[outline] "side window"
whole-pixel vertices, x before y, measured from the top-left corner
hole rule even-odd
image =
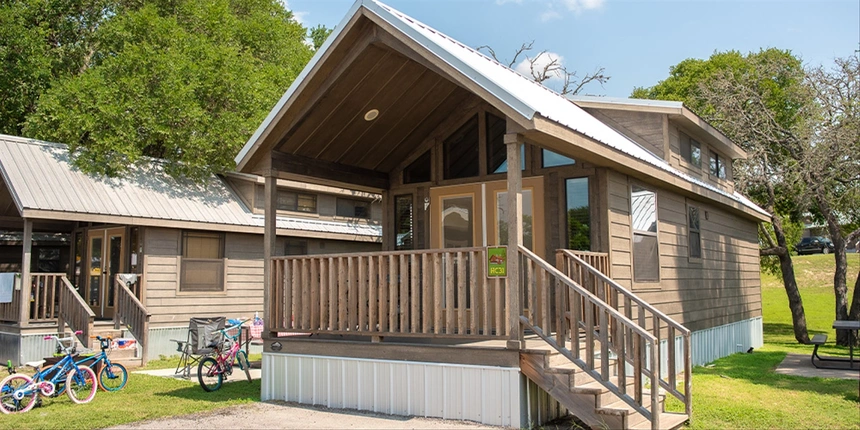
[[[591,251],[590,233],[589,185],[587,177],[579,178],[566,179],[565,183],[566,199],[567,243],[567,249],[575,250]]]
[[[186,292],[224,291],[224,234],[193,231],[183,231],[182,236],[182,256],[179,291]]]
[[[280,211],[287,211],[311,213],[317,213],[317,196],[313,194],[306,194],[280,189],[277,192],[276,208]],[[256,188],[255,203],[255,209],[265,210],[265,192],[263,186],[259,185]]]
[[[697,167],[701,167],[701,146],[699,142],[682,132],[680,132],[680,150],[682,158],[689,163],[694,165]]]
[[[285,255],[289,256],[292,255],[307,255],[308,244],[306,240],[287,239],[285,245]]]
[[[396,237],[395,250],[410,250],[414,249],[413,232],[413,200],[412,195],[399,195],[395,197],[395,219]]]
[[[443,150],[444,168],[443,175],[444,179],[454,179],[472,177],[479,175],[479,125],[478,116],[476,115],[443,141]]]
[[[710,174],[721,179],[726,179],[726,172],[725,159],[717,153],[712,152],[710,153],[709,168]]]
[[[342,217],[366,219],[370,218],[370,202],[368,201],[339,198],[337,200],[337,215]]]
[[[631,212],[633,236],[633,273],[635,282],[654,282],[659,281],[659,267],[657,205],[656,192],[634,184],[631,188]]]
[[[700,212],[698,207],[694,206],[688,206],[688,242],[689,258],[702,258],[701,232],[700,227]]]

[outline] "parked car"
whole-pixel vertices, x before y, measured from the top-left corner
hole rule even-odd
[[[798,255],[819,253],[827,254],[834,251],[835,247],[831,240],[827,238],[816,236],[802,238],[803,239],[794,247]]]

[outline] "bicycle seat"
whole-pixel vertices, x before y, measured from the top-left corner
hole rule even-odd
[[[40,360],[36,361],[24,363],[25,366],[28,366],[38,370],[45,364],[46,360]]]

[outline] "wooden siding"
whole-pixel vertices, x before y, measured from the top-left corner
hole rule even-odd
[[[223,315],[229,317],[250,317],[263,310],[263,236],[257,235],[227,233],[225,239],[225,288],[223,292],[179,292],[179,269],[181,262],[181,229],[149,228],[145,233],[144,265],[143,269],[146,295],[145,304],[152,316],[151,323],[153,327],[183,325],[193,316]],[[299,239],[306,241],[308,253],[313,254],[379,250],[379,244],[326,241],[314,239]],[[286,238],[281,237],[278,241],[279,254],[284,251]]]
[[[672,166],[687,174],[699,179],[707,181],[720,187],[730,192],[734,192],[733,171],[733,161],[730,157],[725,157],[722,152],[717,151],[726,164],[726,179],[721,179],[714,177],[709,174],[709,153],[714,150],[713,146],[708,144],[700,137],[693,133],[689,130],[679,126],[671,120],[668,125],[668,130],[670,155],[667,159]],[[680,148],[680,133],[686,134],[700,143],[701,155],[701,166],[698,167],[688,162],[681,157]]]
[[[667,159],[664,148],[663,115],[654,113],[615,110],[603,109],[601,110],[590,108],[585,110],[601,121],[628,137],[632,139],[641,146],[661,158]]]
[[[761,316],[761,287],[756,224],[711,205],[690,199],[661,189],[657,189],[659,251],[660,255],[660,283],[632,283],[631,238],[629,204],[629,181],[626,176],[610,171],[608,175],[609,227],[611,246],[612,277],[620,284],[635,291],[637,295],[677,321],[694,331]],[[689,259],[687,228],[687,204],[699,206],[702,244],[702,259]]]

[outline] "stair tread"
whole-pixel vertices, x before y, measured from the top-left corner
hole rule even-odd
[[[660,416],[660,429],[667,429],[671,430],[676,429],[683,425],[689,418],[686,414],[680,413],[663,412]],[[639,423],[628,426],[630,430],[651,430],[651,422],[646,420]]]

